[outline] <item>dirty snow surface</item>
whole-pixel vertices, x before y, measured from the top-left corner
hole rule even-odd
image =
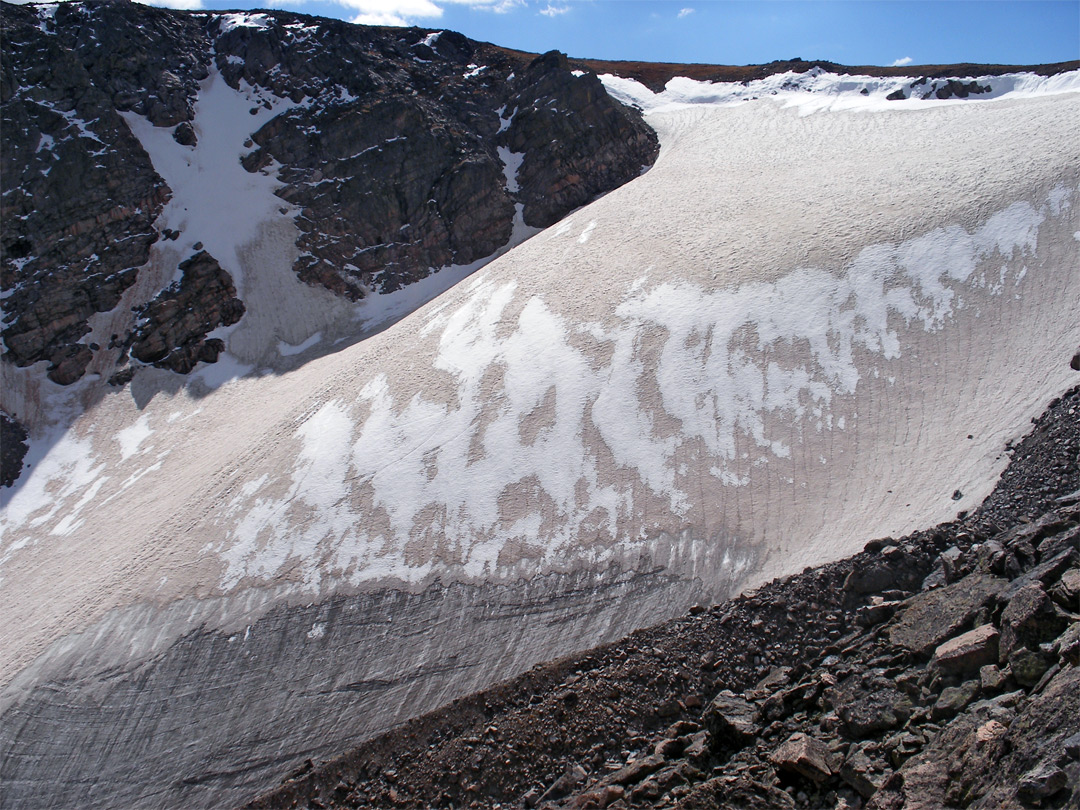
[[[9,760],[20,785],[50,785],[54,798],[130,806],[212,806],[280,776],[291,763],[561,653],[664,619],[689,605],[854,552],[869,539],[931,526],[979,503],[1007,463],[1004,449],[1054,397],[1078,380],[1068,363],[1080,340],[1080,144],[1075,135],[1080,99],[1073,86],[1032,89],[1018,79],[1013,94],[959,103],[871,104],[889,88],[839,88],[794,104],[781,93],[744,99],[695,91],[659,102],[643,88],[620,86],[662,136],[661,157],[643,176],[543,231],[367,341],[343,341],[341,324],[365,321],[347,307],[327,316],[327,302],[288,277],[291,215],[271,206],[272,177],[254,179],[242,229],[215,229],[220,246],[254,316],[226,335],[225,364],[185,383],[153,370],[34,441],[31,467],[4,499],[0,565],[0,674]],[[584,581],[596,589],[619,582],[604,601],[547,623],[519,606]],[[183,179],[169,216],[207,217]],[[112,673],[141,668],[149,687],[117,693]],[[273,667],[250,664],[287,637],[291,654]],[[82,763],[47,731],[59,726],[91,756]],[[326,722],[309,694],[342,696]],[[229,122],[224,96],[210,88],[207,110]],[[659,577],[644,596],[627,585],[635,572]],[[176,162],[158,169],[172,183],[195,169]],[[368,617],[346,632],[343,604]],[[47,684],[71,683],[63,699],[50,698]],[[450,658],[450,632],[466,642]],[[254,708],[270,692],[274,708]]]

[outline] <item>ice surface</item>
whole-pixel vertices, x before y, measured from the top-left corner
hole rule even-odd
[[[250,314],[224,333],[230,349],[185,387],[165,386],[166,373],[145,368],[128,395],[107,397],[44,452],[6,506],[0,569],[12,631],[3,631],[7,674],[25,666],[49,641],[102,618],[109,606],[91,593],[154,593],[160,601],[273,587],[313,595],[383,583],[421,586],[436,577],[485,581],[655,561],[677,576],[706,576],[696,565],[714,552],[732,562],[707,574],[716,587],[778,574],[849,552],[869,536],[901,533],[948,518],[986,495],[1004,464],[999,450],[1068,382],[1069,366],[1052,358],[1078,344],[1075,219],[1077,191],[1076,94],[852,115],[825,110],[805,118],[776,104],[686,105],[648,113],[661,135],[662,151],[655,168],[486,265],[443,269],[418,284],[320,319],[325,299],[305,298],[291,270],[296,231],[268,175],[249,175],[237,164],[243,141],[271,110],[248,115],[256,100],[212,77],[203,86],[196,113],[199,147],[183,147],[139,118],[127,118],[175,192],[163,222],[181,230],[180,254],[200,239],[242,283]],[[49,563],[55,532],[65,533],[62,568],[47,582],[31,574]],[[355,330],[388,327],[361,342],[339,344],[343,314]],[[227,229],[216,221],[221,199],[241,215]],[[204,176],[251,184],[237,197]],[[244,375],[277,362],[281,373]]]
[[[580,646],[861,548],[868,537],[897,535],[950,518],[987,494],[1006,463],[1005,445],[1076,378],[1067,364],[1080,340],[1076,207],[1080,194],[1076,93],[1018,95],[993,103],[903,103],[852,113],[780,101],[658,106],[647,117],[662,139],[653,169],[507,252],[467,279],[475,267],[442,269],[415,286],[356,306],[298,282],[291,271],[297,232],[289,213],[272,207],[273,176],[253,176],[238,236],[208,237],[242,282],[248,314],[232,328],[220,363],[198,369],[191,384],[145,367],[124,390],[57,417],[57,432],[33,438],[24,479],[6,493],[0,542],[0,680],[18,751],[49,742],[51,759],[19,760],[36,787],[53,790],[58,770],[79,790],[108,772],[111,789],[138,791],[126,778],[134,759],[155,783],[193,792],[220,789],[191,773],[263,774],[250,763],[302,758],[360,729],[366,734]],[[166,279],[194,246],[192,207],[212,200],[195,167],[231,172],[243,148],[240,123],[215,115],[213,83],[204,86],[196,122],[222,120],[224,157],[200,156],[149,128],[154,163],[174,172],[183,239],[157,244],[150,267]],[[54,412],[49,383],[24,405]],[[309,705],[333,706],[308,726]],[[350,689],[356,682],[381,685],[374,692]]]

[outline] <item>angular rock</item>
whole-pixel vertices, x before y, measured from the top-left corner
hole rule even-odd
[[[940,562],[947,583],[955,582],[961,579],[965,574],[964,555],[960,548],[953,546],[941,553]]]
[[[228,326],[236,323],[245,312],[244,304],[236,296],[236,290],[231,277],[208,252],[202,251],[180,264],[182,276],[180,284],[166,290],[139,311],[140,323],[129,339],[132,356],[139,361],[186,374],[200,361],[215,362],[225,345],[217,339],[207,340],[207,334],[219,326]]]
[[[858,594],[878,593],[890,589],[911,589],[919,586],[922,578],[904,554],[900,553],[889,559],[879,557],[863,562],[856,562],[843,585],[845,591]]]
[[[999,631],[991,624],[985,624],[943,643],[935,650],[929,666],[948,673],[960,673],[979,670],[982,666],[998,662],[998,649]]]
[[[1017,796],[1026,803],[1035,803],[1052,797],[1068,785],[1068,776],[1063,769],[1050,763],[1043,763],[1025,774],[1021,779],[1017,788]]]
[[[570,765],[555,782],[551,784],[541,797],[541,801],[553,801],[564,797],[571,793],[573,789],[586,780],[588,773],[579,765]]]
[[[1018,648],[1012,652],[1008,660],[1010,670],[1017,683],[1027,689],[1036,686],[1043,677],[1056,663],[1056,657],[1049,651],[1038,649]]]
[[[794,799],[787,792],[745,776],[734,776],[727,775],[716,777],[696,786],[679,801],[678,807],[682,810],[716,810],[728,808],[742,810],[792,810],[796,807]]]
[[[997,665],[989,664],[980,668],[980,688],[985,692],[994,692],[1003,688],[1007,680],[1007,676]]]
[[[830,701],[835,707],[845,732],[850,738],[859,739],[877,734],[881,732],[901,727],[911,715],[913,707],[910,699],[898,689],[890,687],[865,689],[857,677],[852,677],[830,696]]]
[[[1056,638],[1064,629],[1067,623],[1067,618],[1058,615],[1053,603],[1044,591],[1041,583],[1033,582],[1020,589],[1010,600],[1001,617],[1001,633],[999,645],[999,660],[1004,663],[1016,648],[1023,646],[1033,649],[1042,643]]]
[[[856,621],[860,626],[869,628],[888,620],[894,615],[896,611],[903,603],[900,601],[883,601],[878,603],[865,606],[858,610],[856,616]]]
[[[1066,551],[1075,551],[1080,545],[1080,526],[1075,526],[1048,538],[1039,546],[1039,553],[1040,559],[1049,560]]]
[[[1011,582],[1006,590],[1001,593],[1000,598],[1007,601],[1012,599],[1021,590],[1028,585],[1036,582],[1041,583],[1045,586],[1055,582],[1060,579],[1064,572],[1073,566],[1080,555],[1075,546],[1070,546],[1057,553],[1052,557],[1040,563]]]
[[[1054,643],[1060,660],[1062,664],[1070,664],[1075,667],[1080,665],[1080,622],[1073,622]]]
[[[884,777],[875,773],[874,764],[861,748],[853,748],[852,752],[845,760],[839,771],[840,777],[866,800],[878,791],[884,781]]]
[[[613,783],[625,786],[636,784],[649,775],[657,771],[665,765],[664,755],[652,754],[633,761],[623,768],[613,774],[610,778]]]
[[[957,633],[974,618],[976,614],[1007,586],[1007,581],[999,577],[980,573],[973,573],[954,583],[938,589],[917,594],[909,600],[901,615],[889,629],[889,637],[892,643],[922,656],[928,655],[943,642]]]
[[[1063,573],[1059,582],[1052,589],[1050,595],[1058,605],[1068,610],[1077,610],[1080,605],[1080,568],[1073,567]]]
[[[93,353],[89,346],[79,343],[65,345],[55,352],[50,359],[51,363],[47,373],[48,378],[59,385],[69,385],[80,379],[93,357]]]
[[[826,745],[818,740],[803,733],[799,732],[792,735],[769,756],[769,761],[782,770],[800,775],[816,783],[820,784],[836,773],[837,769],[831,753]]]
[[[980,684],[977,680],[965,681],[962,685],[955,687],[948,687],[944,689],[932,708],[931,717],[935,722],[950,719],[967,707],[978,694],[980,690]]]
[[[177,125],[173,133],[174,140],[181,145],[193,147],[197,145],[197,135],[191,123],[186,120]]]
[[[706,728],[709,732],[712,747],[716,750],[738,750],[755,738],[760,732],[758,709],[755,705],[735,695],[731,691],[724,690],[715,697],[706,710],[703,717]]]

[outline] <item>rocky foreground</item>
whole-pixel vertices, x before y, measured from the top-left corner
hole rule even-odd
[[[688,616],[632,635],[617,643],[543,666],[366,742],[341,758],[295,774],[276,790],[246,805],[255,808],[467,807],[586,808],[814,808],[1073,807],[1080,792],[1080,554],[1080,387],[1051,404],[1024,441],[1008,449],[1013,459],[993,494],[973,514],[905,538],[873,540],[855,557],[776,581],[721,605],[693,608]]]

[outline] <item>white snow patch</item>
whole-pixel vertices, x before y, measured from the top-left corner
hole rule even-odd
[[[317,586],[322,576],[320,547],[326,542],[326,551],[335,548],[345,536],[355,532],[354,518],[348,500],[350,443],[352,423],[340,401],[329,401],[309,417],[296,432],[302,445],[292,475],[292,484],[284,501],[259,499],[230,534],[233,543],[221,553],[228,565],[224,587],[231,588],[245,575],[271,575],[290,560],[298,563],[307,584]],[[308,517],[303,528],[290,527],[281,519],[289,509],[302,509]]]
[[[25,479],[14,492],[4,491],[2,535],[0,542],[0,569],[8,555],[29,543],[29,533],[10,541],[8,532],[25,524],[30,528],[42,526],[52,520],[65,505],[65,501],[76,494],[84,493],[76,508],[65,517],[66,526],[72,525],[79,510],[89,502],[86,492],[95,493],[100,485],[99,479],[106,468],[104,463],[99,463],[93,453],[91,437],[79,438],[62,425],[57,425],[43,437],[30,440],[24,463],[30,465],[30,469],[24,472]]]
[[[148,424],[148,415],[144,413],[138,420],[128,427],[117,432],[116,439],[120,445],[122,462],[126,460],[137,452],[139,447],[145,439],[152,435],[153,431]]]
[[[232,90],[213,66],[208,77],[200,85],[193,124],[198,140],[195,147],[185,147],[173,140],[171,128],[159,128],[133,112],[121,114],[149,155],[156,171],[167,181],[173,195],[156,223],[160,228],[172,228],[182,235],[170,245],[182,252],[193,251],[199,241],[231,275],[239,295],[243,300],[243,277],[238,249],[255,238],[263,222],[292,215],[287,204],[273,193],[280,185],[274,167],[253,173],[246,171],[238,160],[248,149],[242,144],[260,127],[275,116],[298,105],[242,83],[240,90]],[[225,18],[242,18],[254,26],[264,15],[234,14]]]
[[[242,13],[221,14],[221,33],[226,33],[237,28],[247,27],[250,28],[267,28],[269,25],[269,19],[266,14],[258,13]]]
[[[227,352],[222,352],[214,364],[203,364],[190,374],[190,379],[199,380],[212,390],[217,389],[231,381],[247,375],[254,369],[254,365],[241,363],[235,356]]]
[[[318,343],[322,340],[322,332],[316,332],[301,343],[297,345],[289,344],[283,341],[279,341],[278,346],[278,352],[283,356],[290,356],[302,353]]]
[[[524,153],[511,152],[508,147],[497,147],[498,155],[504,166],[504,173],[507,190],[512,193],[516,192],[520,190],[517,174],[525,155]]]
[[[854,394],[864,373],[854,359],[863,351],[893,359],[903,352],[896,319],[933,332],[954,314],[959,293],[981,258],[1031,251],[1043,213],[1022,202],[994,214],[974,233],[947,226],[897,245],[869,245],[840,273],[805,267],[774,280],[709,290],[688,282],[635,283],[617,308],[613,325],[587,324],[584,330],[614,347],[602,366],[571,339],[584,328],[570,323],[535,294],[524,301],[517,317],[506,319],[517,285],[478,276],[462,306],[434,308],[421,332],[442,329],[433,366],[453,379],[450,399],[428,400],[422,392],[399,400],[384,373],[367,382],[355,403],[329,401],[296,432],[302,447],[285,497],[249,501],[224,553],[229,567],[222,586],[231,588],[245,575],[270,576],[287,564],[302,566],[305,581],[315,585],[326,571],[350,572],[353,579],[390,576],[415,582],[430,572],[430,564],[408,565],[404,548],[424,537],[453,551],[465,576],[483,576],[509,542],[540,544],[548,563],[571,551],[586,526],[612,534],[634,515],[630,492],[603,482],[599,458],[583,436],[598,433],[618,468],[629,470],[676,516],[688,516],[696,500],[684,483],[686,447],[702,446],[715,462],[707,467],[723,486],[747,486],[746,460],[755,466],[791,456],[790,430],[773,435],[774,420],[819,431],[833,429],[833,399]],[[642,341],[652,335],[664,336],[653,366],[641,356]],[[544,532],[538,533],[533,497],[546,502]],[[532,413],[541,426],[526,438],[521,426]],[[385,514],[386,528],[372,528],[371,514]],[[494,367],[502,372],[493,390],[487,376]],[[645,403],[643,390],[655,390],[658,398]],[[660,428],[663,419],[679,426],[676,432]],[[780,348],[806,347],[795,357]],[[334,565],[317,565],[329,553]]]
[[[912,87],[913,77],[879,77],[837,75],[813,68],[805,73],[787,72],[748,82],[704,82],[678,76],[671,79],[661,93],[655,93],[637,81],[608,74],[599,76],[609,93],[622,103],[637,107],[648,113],[675,109],[695,105],[731,106],[747,101],[770,98],[782,103],[783,107],[796,107],[801,116],[824,110],[865,110],[923,109],[927,107],[1004,98],[1022,98],[1050,94],[1080,92],[1080,70],[1049,77],[1028,73],[981,77],[973,79],[979,85],[993,88],[987,93],[970,95],[967,99],[956,98],[940,99],[933,97],[933,89],[944,85],[945,79],[928,80],[926,84]],[[904,101],[890,101],[885,97],[901,89],[907,97]]]

